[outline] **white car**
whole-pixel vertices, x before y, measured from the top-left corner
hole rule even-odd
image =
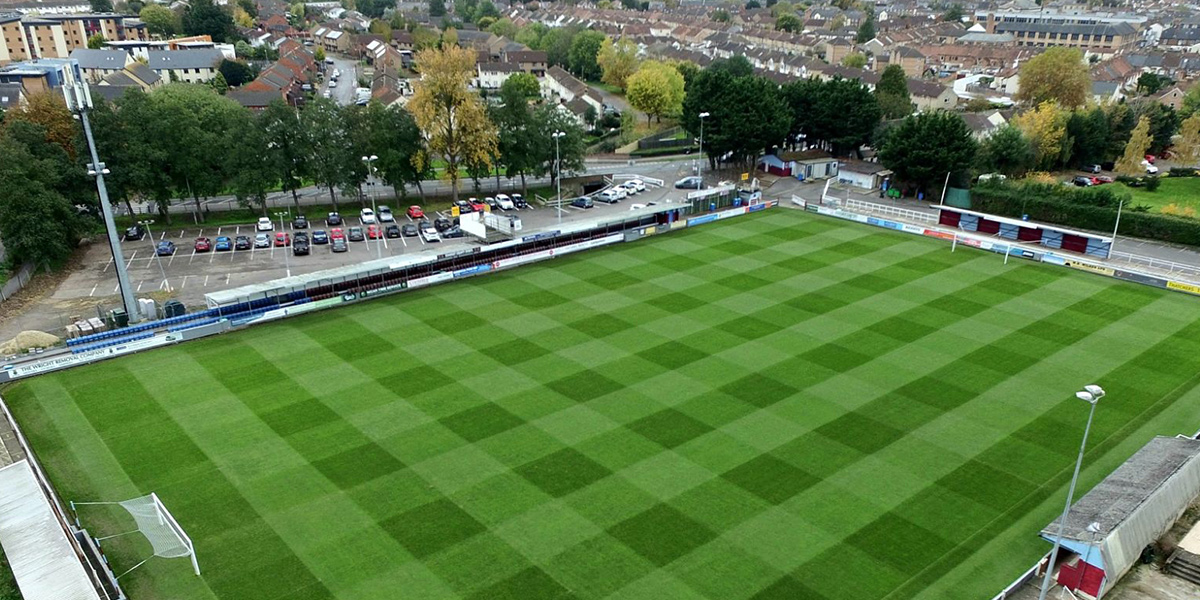
[[[1147,174],[1159,174],[1159,168],[1145,160],[1140,163],[1145,169]]]
[[[645,191],[646,188],[644,182],[638,179],[633,179],[623,183],[622,186],[631,195]]]
[[[379,221],[383,223],[390,223],[396,221],[390,207],[383,205],[385,206],[380,206],[377,215]]]
[[[272,220],[267,217],[260,217],[257,222],[256,229],[258,231],[273,231],[273,224]]]
[[[625,199],[629,194],[627,190],[623,187],[619,185],[610,188],[606,191],[611,191],[615,193],[619,199]]]
[[[369,208],[363,208],[360,212],[360,219],[362,224],[365,225],[375,224],[377,221],[375,213]]]
[[[420,232],[421,238],[428,243],[441,242],[441,237],[436,229],[431,225],[421,228]]]
[[[513,210],[515,206],[512,199],[508,195],[500,193],[502,194],[496,194],[495,198],[496,202],[501,209],[506,210]]]
[[[598,194],[595,198],[596,200],[610,204],[614,204],[619,202],[622,199],[623,195],[616,187],[607,189]]]

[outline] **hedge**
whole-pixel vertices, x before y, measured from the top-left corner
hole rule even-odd
[[[1118,234],[1134,237],[1200,247],[1200,220],[1143,211],[1129,205],[1128,196],[1102,186],[1079,188],[1058,185],[1036,184],[1013,185],[990,181],[972,188],[972,209],[982,212],[1019,218],[1026,213],[1031,220],[1063,225],[1077,229],[1105,232],[1111,231],[1116,221],[1120,200],[1125,199],[1127,209],[1121,214]]]

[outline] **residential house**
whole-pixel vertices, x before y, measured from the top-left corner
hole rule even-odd
[[[128,65],[134,62],[133,57],[127,53],[119,50],[113,50],[80,48],[71,52],[70,58],[78,61],[85,80],[91,83],[96,83],[110,75],[122,71]]]
[[[1154,96],[1160,103],[1177,111],[1181,109],[1184,98],[1190,85],[1188,84],[1174,84],[1154,95]]]
[[[517,65],[521,71],[532,74],[540,78],[545,76],[546,70],[548,65],[547,60],[547,53],[543,51],[522,50],[505,52],[503,57],[505,61]]]
[[[393,31],[391,34],[389,43],[395,48],[402,51],[406,50],[412,52],[415,48],[412,33],[404,30],[400,30],[398,31]]]
[[[323,48],[328,52],[347,53],[350,49],[350,36],[345,32],[338,30],[328,30],[324,35],[319,38]]]
[[[277,100],[287,101],[284,92],[278,89],[266,90],[255,90],[247,89],[245,85],[243,88],[230,90],[227,94],[227,97],[237,102],[253,112],[260,112],[265,109],[268,105]]]
[[[926,56],[916,49],[905,46],[900,46],[890,51],[888,60],[889,64],[899,64],[904,71],[907,77],[913,78],[922,76],[926,68]]]
[[[910,97],[917,111],[922,112],[943,109],[953,109],[957,104],[958,98],[953,89],[934,81],[920,79],[908,78],[906,82]]]
[[[1004,112],[999,110],[993,110],[982,112],[965,112],[961,115],[964,121],[972,132],[973,137],[980,141],[984,140],[997,130],[1008,122],[1008,118]]]
[[[36,60],[13,63],[0,67],[0,84],[20,84],[25,97],[59,89],[64,85],[69,78],[72,65],[67,59],[38,59]]]
[[[854,52],[854,48],[852,44],[846,40],[841,38],[836,38],[827,42],[824,47],[825,59],[828,63],[836,65],[841,64],[842,60]]]
[[[214,48],[201,49],[166,51],[149,51],[148,56],[148,66],[160,77],[168,81],[178,81],[190,83],[207,83],[215,77],[217,72],[217,67],[224,58],[223,52]]]
[[[1123,97],[1122,88],[1117,82],[1105,81],[1092,81],[1092,91],[1093,99],[1098,103],[1117,102]]]
[[[508,62],[486,62],[488,63],[477,63],[477,75],[475,83],[476,87],[482,90],[498,90],[507,79],[514,74],[523,72],[517,64]]]
[[[603,111],[604,105],[599,96],[585,84],[558,66],[554,66],[547,69],[546,75],[543,79],[541,88],[543,97],[561,104],[567,104],[578,98],[591,105],[599,112]]]

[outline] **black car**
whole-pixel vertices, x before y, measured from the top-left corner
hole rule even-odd
[[[579,208],[589,209],[594,207],[594,203],[592,199],[588,197],[579,197],[572,201],[570,205]]]
[[[293,229],[307,229],[309,225],[306,217],[302,215],[297,215],[293,220],[292,225]]]
[[[473,208],[471,204],[466,201],[462,200],[458,200],[453,203],[459,210],[460,214],[465,214],[473,212]]]
[[[145,235],[145,229],[140,225],[134,225],[134,226],[127,228],[124,233],[124,241],[140,241]]]
[[[527,208],[528,204],[522,195],[514,192],[511,196],[513,202],[516,208],[521,209]]]
[[[306,239],[296,239],[293,243],[293,253],[298,256],[303,255],[308,255],[310,252],[310,245]]]
[[[312,244],[326,244],[329,242],[329,238],[327,232],[323,230],[314,230],[312,236]]]
[[[248,236],[237,236],[235,239],[235,250],[246,250],[251,249],[252,243]]]
[[[356,227],[350,227],[348,233],[348,238],[350,242],[359,241],[365,241],[365,236],[364,231],[362,227]]]
[[[335,226],[342,225],[343,221],[339,213],[335,212],[331,212],[327,214],[326,224],[331,227]]]
[[[403,225],[401,230],[403,235],[406,237],[415,237],[420,233],[416,225],[412,223],[407,223]]]
[[[440,232],[444,231],[448,229],[453,226],[452,220],[442,217],[438,217],[433,223],[436,230]]]
[[[294,241],[301,241],[305,243],[309,243],[310,242],[308,234],[305,232],[296,232],[294,235]]]
[[[697,176],[688,176],[690,177],[685,177],[675,182],[674,187],[677,189],[703,189],[703,181],[701,177]]]
[[[336,253],[348,251],[348,244],[344,238],[337,238],[332,241],[331,250]]]
[[[1082,176],[1077,176],[1073,178],[1072,182],[1075,186],[1082,187],[1088,187],[1093,185],[1091,178]]]
[[[387,238],[398,238],[402,236],[401,231],[399,226],[393,223],[386,226],[384,232],[384,233]]]
[[[453,226],[439,233],[444,238],[460,238],[465,235],[459,226]]]

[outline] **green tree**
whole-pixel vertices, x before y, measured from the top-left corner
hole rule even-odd
[[[214,78],[209,82],[214,91],[221,95],[225,95],[228,91],[230,86],[222,73],[218,71]]]
[[[497,20],[490,26],[487,29],[490,33],[513,40],[517,35],[518,31],[517,27],[510,18],[505,17]]]
[[[626,85],[626,81],[638,68],[637,46],[630,40],[624,38],[614,42],[611,38],[605,38],[597,55],[597,62],[602,71],[601,80],[605,83],[624,89]]]
[[[525,45],[532,49],[544,49],[542,46],[542,37],[550,28],[539,22],[533,22],[519,28],[513,39],[517,42]]]
[[[900,65],[892,64],[885,68],[875,89],[875,95],[884,117],[888,119],[895,119],[904,117],[912,113],[913,106],[907,85],[907,77]]]
[[[256,118],[245,112],[233,120],[233,131],[237,138],[237,142],[230,145],[232,151],[227,157],[228,163],[225,169],[230,173],[229,186],[238,202],[243,206],[257,209],[263,216],[267,216],[266,194],[279,183],[278,172],[272,168],[273,155],[272,148],[268,147],[268,134],[264,127],[265,123],[261,115]]]
[[[501,97],[506,101],[517,98],[521,98],[526,102],[540,98],[541,87],[537,77],[529,73],[517,73],[507,78],[502,84],[500,89]]]
[[[706,70],[713,72],[723,71],[728,73],[734,78],[750,76],[754,74],[754,67],[744,55],[736,55],[727,59],[719,59],[711,63]]]
[[[253,18],[258,18],[258,10],[256,2],[253,0],[237,0],[236,4]]]
[[[1077,111],[1071,114],[1066,124],[1066,134],[1071,144],[1070,158],[1077,164],[1086,165],[1103,163],[1109,159],[1108,144],[1110,134],[1108,117],[1103,108],[1096,107],[1086,111]]]
[[[1019,71],[1019,88],[1015,98],[1032,106],[1037,106],[1047,101],[1054,101],[1066,109],[1071,110],[1085,105],[1091,94],[1091,79],[1081,52],[1077,49],[1062,47],[1053,47],[1023,63]]]
[[[1180,113],[1182,117],[1186,118],[1200,110],[1200,86],[1194,84],[1186,92],[1181,104]]]
[[[683,78],[673,67],[658,61],[650,60],[644,62],[637,72],[629,77],[626,91],[627,99],[632,107],[647,114],[647,121],[656,116],[661,122],[662,115],[678,114],[681,110],[685,94]]]
[[[948,8],[942,15],[942,20],[948,22],[961,22],[964,16],[963,6],[961,4],[955,3]]]
[[[293,24],[300,24],[306,19],[306,10],[304,2],[296,2],[289,7],[289,15]]]
[[[578,29],[571,27],[557,27],[548,30],[541,38],[539,48],[547,53],[547,60],[549,65],[556,65],[570,70],[570,55]]]
[[[113,4],[111,0],[90,0],[91,11],[94,13],[112,13],[114,10]]]
[[[814,79],[796,81],[785,86],[784,93],[791,110],[791,133],[794,140],[802,136],[808,144],[828,147],[835,155],[842,156],[858,150],[863,145],[869,142],[883,114],[874,95],[859,81],[837,77],[824,82]]]
[[[424,191],[421,185],[422,179],[431,176],[430,169],[418,170],[414,158],[423,152],[420,131],[410,112],[400,107],[383,107],[379,102],[372,102],[366,106],[365,121],[368,127],[367,146],[365,154],[378,156],[377,169],[382,180],[392,187],[401,199],[407,196],[407,184],[415,184],[423,197]]]
[[[873,10],[868,9],[866,16],[860,24],[856,34],[856,44],[863,44],[874,38],[876,34],[875,25],[875,19]]]
[[[976,144],[967,125],[958,114],[946,111],[935,111],[910,116],[884,133],[878,152],[881,163],[893,171],[899,180],[910,183],[927,192],[943,182],[948,174],[961,173],[967,170],[975,160]]]
[[[1144,95],[1153,95],[1172,82],[1169,78],[1150,72],[1143,72],[1138,78],[1136,84],[1136,90]]]
[[[799,17],[794,14],[782,14],[776,19],[775,28],[778,31],[783,31],[793,33],[800,32],[803,28],[803,24]]]
[[[314,59],[319,63],[323,63],[326,59],[326,53],[323,47],[317,46],[314,52]]]
[[[685,98],[681,122],[690,134],[698,137],[700,133],[700,113],[709,113],[703,121],[704,148],[710,164],[714,166],[718,157],[728,156],[731,163],[743,168],[749,167],[763,151],[784,142],[792,121],[786,101],[778,85],[771,81],[757,76],[735,76],[730,70],[710,67],[699,73],[693,81]]]
[[[478,4],[474,14],[474,21],[477,23],[485,18],[498,19],[500,15],[499,11],[491,0],[482,0]]]
[[[37,265],[58,265],[70,255],[78,241],[81,228],[75,208],[63,195],[52,188],[59,175],[55,170],[61,163],[36,158],[26,146],[5,134],[0,136],[0,189],[4,189],[6,200],[0,203],[0,233],[11,263],[31,262]]]
[[[1006,124],[994,132],[980,145],[978,158],[980,169],[985,172],[992,173],[999,173],[1012,177],[1022,175],[1032,168],[1036,159],[1031,145],[1019,128],[1011,124]]]
[[[210,0],[191,0],[190,5],[184,12],[182,16],[182,24],[183,32],[188,35],[209,35],[215,43],[222,43],[233,41],[236,37],[236,31],[231,14]]]
[[[1130,110],[1138,118],[1144,116],[1148,118],[1150,123],[1150,133],[1152,142],[1148,151],[1153,154],[1160,154],[1171,145],[1171,140],[1178,131],[1181,119],[1174,109],[1153,99],[1145,98],[1140,98],[1129,103]]]
[[[446,15],[446,5],[444,0],[429,0],[428,7],[429,5],[429,13],[430,17],[441,17]]]
[[[176,35],[182,28],[179,16],[173,11],[161,5],[152,3],[142,8],[139,16],[140,20],[146,24],[149,33],[156,36],[165,37]]]
[[[731,17],[730,13],[726,10],[722,9],[717,9],[710,14],[710,19],[715,22],[722,23],[728,23],[731,21]]]
[[[223,76],[224,80],[229,87],[238,87],[253,80],[254,76],[253,72],[249,66],[242,62],[223,59],[218,66],[219,74]]]
[[[602,75],[602,71],[597,60],[600,49],[606,37],[603,33],[591,30],[585,30],[576,34],[571,42],[568,58],[569,70],[578,77],[586,81],[592,81],[599,80]]]
[[[98,33],[88,37],[87,42],[87,47],[90,49],[103,49],[105,45],[105,39],[103,34]]]
[[[758,9],[762,7],[758,0],[749,0],[745,5],[745,10],[753,10]]]
[[[1182,122],[1180,129],[1180,137],[1174,148],[1175,155],[1183,166],[1195,166],[1200,156],[1200,114],[1193,114]]]
[[[867,57],[862,52],[853,52],[844,57],[841,62],[843,66],[854,69],[863,69],[867,64]]]
[[[263,134],[265,144],[269,150],[266,168],[275,180],[279,181],[283,190],[291,193],[298,212],[300,208],[298,192],[309,172],[309,153],[305,143],[306,133],[298,113],[281,100],[273,100],[263,111],[257,120],[257,125]]]
[[[344,117],[338,105],[331,100],[320,98],[308,104],[300,114],[300,128],[305,152],[305,162],[309,168],[308,172],[316,183],[328,189],[332,203],[337,207],[336,188],[348,182],[359,157],[354,156]]]
[[[1069,117],[1068,113],[1051,100],[1040,104],[1036,109],[1027,111],[1014,117],[1012,123],[1021,130],[1032,146],[1037,167],[1042,170],[1050,170],[1065,162],[1064,155],[1069,146],[1066,134],[1066,127]]]

